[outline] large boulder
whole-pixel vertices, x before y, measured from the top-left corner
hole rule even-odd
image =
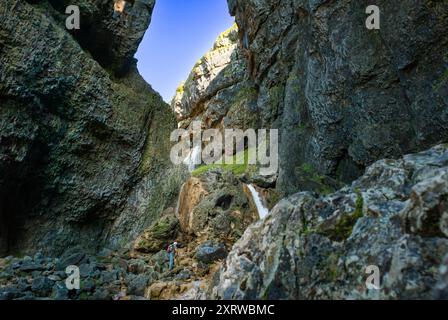
[[[159,220],[157,220],[154,224],[135,240],[134,249],[137,251],[144,253],[156,253],[163,249],[167,249],[166,248],[170,242],[176,238],[179,227],[179,221],[175,215],[173,208],[169,208],[162,216]]]
[[[226,258],[227,254],[227,250],[224,244],[220,243],[221,244],[217,244],[211,241],[210,241],[201,245],[197,248],[196,255],[196,259],[199,261],[207,264],[212,263],[218,260]]]
[[[232,172],[224,171],[220,169],[214,169],[192,178],[186,182],[182,188],[180,193],[177,211],[181,229],[184,233],[196,236],[205,236],[212,239],[226,238],[232,242],[239,238],[247,227],[258,218],[255,208],[251,207],[247,196],[243,190],[243,185]]]
[[[134,56],[143,37],[150,23],[153,9],[155,5],[155,0],[115,0],[111,1],[97,0],[48,0],[54,9],[58,11],[61,15],[57,15],[56,19],[65,24],[64,16],[66,9],[69,5],[77,5],[80,9],[81,18],[80,21],[80,29],[71,31],[73,35],[84,49],[88,51],[102,66],[120,76],[128,72],[134,61]]]
[[[447,210],[445,203],[448,181],[445,177],[448,171],[448,145],[441,145],[420,154],[409,155],[397,160],[382,160],[369,167],[364,175],[350,186],[330,195],[319,197],[315,193],[301,192],[281,201],[267,218],[250,226],[241,239],[234,245],[214,283],[210,285],[209,297],[223,299],[418,299],[442,297],[446,294],[446,256],[448,252],[448,237],[444,232]],[[367,286],[368,277],[376,267],[379,272],[379,290],[372,289]]]

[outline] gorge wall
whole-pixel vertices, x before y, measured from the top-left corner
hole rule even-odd
[[[396,157],[406,153],[425,149],[448,138],[447,80],[446,74],[448,43],[447,35],[448,4],[444,1],[404,1],[399,4],[388,1],[274,0],[229,0],[229,8],[238,25],[241,45],[246,54],[248,73],[257,86],[256,106],[263,127],[281,128],[280,159],[280,170],[277,187],[285,195],[313,187],[303,175],[304,166],[312,168],[317,172],[345,182],[351,181],[362,173],[366,166],[383,157]],[[365,26],[366,6],[376,4],[381,10],[381,30],[368,30]]]
[[[375,1],[382,11],[380,30],[368,30],[365,26],[365,10],[371,1],[240,1],[229,1],[230,13],[235,16],[237,25],[220,36],[212,49],[196,64],[187,80],[179,88],[171,104],[181,127],[188,128],[192,121],[201,121],[204,128],[232,129],[263,128],[275,128],[280,130],[280,168],[276,188],[284,196],[303,190],[327,191],[335,189],[361,175],[367,166],[384,157],[396,157],[409,152],[422,150],[448,139],[447,114],[447,80],[446,74],[447,54],[447,4],[442,1],[426,1],[408,2],[398,5],[382,1]]]
[[[6,0],[0,3],[0,245],[2,252],[31,252],[39,249],[48,254],[58,254],[72,246],[80,246],[86,250],[95,250],[105,244],[121,246],[155,220],[165,208],[175,202],[182,174],[169,166],[169,134],[176,126],[175,119],[162,99],[138,74],[133,56],[149,24],[154,0],[137,0],[126,6],[123,12],[115,12],[113,1],[20,1]],[[81,29],[72,33],[65,28],[65,9],[68,4],[80,5],[81,13]]]
[[[114,1],[96,0],[3,0],[0,5],[0,256],[17,255],[0,259],[0,298],[113,299],[203,299],[350,299],[447,298],[448,224],[447,198],[448,136],[448,2],[443,0],[373,1],[382,10],[380,31],[365,29],[365,8],[373,2],[362,0],[227,0],[237,24],[219,36],[212,49],[198,61],[185,83],[180,85],[170,106],[139,76],[133,56],[150,22],[155,0]],[[259,176],[255,165],[201,166],[188,175],[182,166],[174,167],[169,160],[171,131],[178,127],[188,129],[196,119],[204,128],[225,129],[271,128],[280,130],[280,170],[278,176]],[[64,267],[79,263],[84,287],[71,293],[64,286]],[[69,32],[65,27],[65,7],[71,3],[81,8],[82,29]],[[366,266],[380,268],[382,291],[368,290],[365,285]],[[166,245],[176,240],[180,243],[176,268],[168,271]],[[260,202],[272,212],[260,220],[251,189],[263,196]]]

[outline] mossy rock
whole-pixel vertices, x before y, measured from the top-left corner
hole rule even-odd
[[[340,182],[328,176],[319,173],[311,164],[307,163],[303,163],[300,167],[296,168],[296,176],[298,177],[300,188],[300,190],[304,190],[316,192],[323,195],[327,195],[332,193],[337,190],[343,186]]]
[[[147,230],[136,240],[134,245],[134,249],[140,252],[147,253],[153,253],[158,252],[164,248],[168,243],[176,237],[179,229],[179,222],[176,216],[172,212],[172,214],[163,216],[152,226]]]
[[[334,225],[333,227],[320,231],[318,227],[317,233],[324,235],[331,239],[331,240],[341,242],[347,240],[350,236],[357,221],[364,216],[363,212],[364,200],[360,191],[356,191],[357,197],[355,205],[355,209],[353,213],[349,214],[343,214]]]

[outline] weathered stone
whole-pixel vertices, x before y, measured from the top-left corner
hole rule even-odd
[[[58,283],[53,287],[53,291],[54,299],[57,300],[68,300],[69,298],[69,292],[65,285],[66,284]]]
[[[140,252],[147,253],[155,253],[167,247],[167,246],[171,240],[175,239],[178,231],[179,221],[175,214],[174,210],[175,209],[171,208],[166,211],[158,221],[135,240],[134,249]]]
[[[232,172],[228,172],[220,170],[213,170],[204,173],[197,178],[193,177],[183,185],[180,194],[177,211],[182,231],[188,234],[199,236],[204,235],[211,239],[223,237],[236,240],[241,236],[247,226],[257,219],[256,211],[249,206],[249,201],[243,190],[243,185]]]
[[[183,232],[190,233],[194,230],[192,225],[193,221],[192,213],[193,215],[193,210],[203,199],[203,198],[209,194],[201,180],[197,178],[192,177],[181,187],[176,214],[179,220],[181,229]]]
[[[448,255],[447,255],[444,260],[439,269],[439,277],[436,285],[434,289],[434,298],[436,299],[440,299],[447,300],[448,298]]]
[[[443,168],[439,170],[430,172],[432,177],[422,181],[413,187],[409,203],[403,213],[406,217],[404,221],[409,232],[426,236],[440,236],[448,237],[448,183],[448,168]]]
[[[229,8],[238,25],[240,44],[245,53],[247,73],[256,84],[255,99],[261,128],[280,128],[280,169],[277,187],[285,195],[312,188],[322,192],[320,184],[303,175],[303,168],[311,168],[318,182],[327,175],[345,182],[350,182],[362,174],[364,168],[377,160],[387,157],[397,157],[408,152],[421,151],[448,139],[448,113],[446,64],[448,45],[447,29],[448,3],[427,0],[400,5],[384,0],[374,2],[381,10],[381,30],[368,30],[365,25],[367,3],[360,1],[343,0],[331,1],[287,0],[283,1],[228,0]]]
[[[432,298],[434,294],[442,296],[444,291],[444,258],[448,252],[448,237],[439,229],[444,217],[446,196],[441,196],[445,192],[448,182],[444,176],[447,169],[448,145],[440,145],[427,151],[395,160],[382,160],[369,167],[365,174],[348,187],[329,195],[319,197],[315,194],[307,192],[299,193],[281,201],[267,218],[251,225],[229,254],[217,279],[210,286],[209,298],[225,299],[417,299]],[[380,273],[380,290],[369,290],[365,283],[367,266],[378,266]],[[437,281],[439,290],[434,293]]]
[[[0,288],[0,300],[12,300],[18,298],[21,294],[21,290],[18,288],[14,286],[10,286],[12,287],[4,287]]]
[[[236,24],[234,26],[220,35],[216,41],[212,49],[203,56],[195,65],[187,80],[183,83],[181,83],[171,104],[174,111],[179,122],[187,119],[190,121],[200,114],[205,126],[209,128],[217,126],[229,110],[233,99],[223,93],[226,91],[232,90],[235,85],[242,81],[245,75],[245,67],[244,58],[238,48],[238,30]],[[224,94],[226,98],[218,96]]]
[[[137,275],[129,282],[128,287],[128,294],[131,295],[140,296],[144,296],[147,286],[151,279],[152,278],[148,275]]]
[[[95,291],[92,296],[92,300],[98,300],[102,301],[111,300],[112,298],[108,290],[106,289],[101,289],[103,288],[96,290]]]
[[[215,244],[212,242],[207,242],[197,248],[196,257],[197,260],[206,263],[211,263],[221,259],[224,259],[227,255],[227,250],[224,244]]]

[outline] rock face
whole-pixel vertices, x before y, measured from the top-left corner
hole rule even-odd
[[[220,129],[227,128],[244,129],[255,126],[256,118],[254,95],[255,90],[252,86],[252,82],[247,79],[246,65],[244,53],[238,43],[238,30],[235,24],[234,26],[220,35],[216,41],[212,49],[201,58],[194,67],[187,80],[179,86],[171,104],[181,128],[188,128],[192,121],[201,121],[203,128],[216,128]]]
[[[234,246],[214,284],[210,288],[210,297],[224,299],[420,299],[446,296],[446,257],[448,253],[447,221],[448,217],[448,145],[440,145],[425,152],[409,155],[397,160],[382,160],[369,167],[364,175],[352,184],[331,195],[321,197],[309,192],[299,193],[281,201],[267,218],[252,225]],[[367,289],[366,280],[370,273],[366,275],[369,265],[379,269],[380,290]]]
[[[196,259],[199,261],[206,263],[211,263],[217,260],[225,258],[227,256],[227,252],[226,248],[224,244],[215,244],[212,242],[208,242],[198,247],[196,254]]]
[[[182,232],[196,236],[204,236],[211,239],[219,239],[221,238],[236,241],[250,224],[258,219],[256,208],[251,207],[248,196],[244,192],[243,185],[232,172],[228,172],[218,169],[214,169],[203,174],[198,177],[192,177],[184,184],[180,192],[178,205],[177,214]]]
[[[205,186],[199,178],[191,177],[182,187],[179,196],[176,214],[179,220],[181,229],[187,233],[193,233],[195,229],[193,225],[193,211],[195,208],[209,193],[205,188]]]
[[[42,250],[32,256],[0,258],[0,299],[190,299],[207,297],[217,299],[378,299],[447,298],[448,288],[448,144],[448,109],[448,22],[448,2],[427,0],[402,2],[376,1],[382,13],[380,30],[367,30],[365,25],[367,1],[289,0],[227,0],[238,25],[223,33],[208,53],[198,61],[186,82],[179,87],[170,109],[137,72],[134,55],[150,21],[155,0],[2,0],[0,7],[0,256]],[[188,179],[183,167],[174,168],[169,161],[171,131],[177,126],[191,129],[193,121],[200,121],[203,129],[280,129],[280,175],[258,176],[256,164],[212,165],[197,168]],[[64,284],[67,265],[79,265],[82,288],[69,291]],[[78,5],[81,13],[81,29],[69,31],[65,25],[67,5]],[[168,270],[167,243],[179,242],[174,270]],[[260,222],[253,206],[261,204],[273,210]],[[251,201],[251,186],[267,201]],[[380,288],[369,288],[372,270]],[[439,143],[428,151],[402,156],[406,153],[423,150]],[[279,202],[279,194],[289,196]],[[235,157],[246,155],[241,149]]]
[[[126,6],[123,12],[115,12],[112,1],[21,1],[5,0],[0,5],[0,167],[0,252],[43,248],[46,254],[57,254],[74,245],[80,245],[93,250],[107,242],[119,246],[136,236],[152,223],[175,200],[181,174],[169,168],[169,134],[176,124],[167,104],[143,81],[131,59],[149,22],[153,1],[136,0]],[[81,29],[72,35],[65,28],[64,4],[79,4],[81,11]]]
[[[280,157],[280,173],[277,187],[284,195],[311,188],[302,177],[302,167],[312,168],[320,175],[328,175],[348,183],[361,174],[366,166],[384,157],[396,157],[406,153],[424,150],[448,139],[448,79],[446,71],[448,46],[448,3],[444,1],[409,1],[400,5],[386,0],[374,1],[381,11],[380,30],[368,30],[365,25],[368,1],[250,0],[228,0],[230,11],[236,18],[239,30],[240,44],[246,58],[248,72],[256,86],[256,109],[261,127],[281,129]]]
[[[176,216],[173,208],[169,208],[162,216],[159,220],[135,240],[134,249],[140,252],[147,253],[156,253],[166,248],[168,244],[174,240],[177,236],[179,222]]]
[[[134,60],[134,56],[143,37],[151,21],[151,15],[155,4],[155,0],[115,0],[111,1],[95,0],[49,0],[48,2],[61,14],[65,14],[66,8],[70,5],[76,5],[80,8],[81,18],[81,26],[79,30],[74,30],[73,34],[81,46],[91,54],[95,60],[99,62],[102,66],[113,71],[119,75],[123,75],[127,73]],[[45,2],[43,1],[28,1],[31,2]]]

